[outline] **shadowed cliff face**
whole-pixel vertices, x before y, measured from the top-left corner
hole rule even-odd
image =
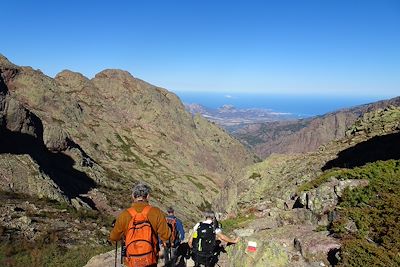
[[[7,92],[7,88],[1,75],[0,76],[0,95],[3,94],[3,95]]]
[[[6,69],[0,69],[0,155],[4,155],[1,160],[7,159],[7,155],[29,155],[33,162],[38,165],[38,171],[44,175],[50,178],[52,182],[43,180],[43,185],[37,185],[37,187],[49,188],[53,187],[53,193],[60,190],[64,196],[70,200],[78,196],[94,209],[95,207],[92,201],[86,197],[79,195],[88,193],[90,189],[95,188],[95,182],[85,173],[74,168],[75,162],[71,157],[63,153],[54,153],[47,148],[43,141],[44,133],[44,128],[41,119],[24,107],[21,103],[10,94],[7,84],[17,75],[18,71],[13,65],[6,64]],[[26,184],[22,189],[19,185],[17,191],[21,193],[31,194],[35,192],[30,192],[29,177],[25,177],[23,181],[18,181],[18,184]],[[69,143],[69,147],[74,148],[80,151],[85,159],[92,163],[93,161],[81,148],[79,145],[70,140],[66,139]],[[6,176],[2,175],[3,183]],[[9,188],[0,188],[2,189],[9,190]],[[14,165],[11,160],[9,164]]]
[[[7,91],[7,88],[4,82],[2,75],[0,75],[0,136],[1,138],[2,130],[2,129],[5,125],[4,113],[5,109],[5,99]]]
[[[380,160],[400,159],[400,133],[395,133],[382,136],[377,136],[370,139],[366,141],[344,150],[339,153],[337,158],[326,163],[322,168],[323,171],[333,168],[351,168],[363,166],[363,165]]]
[[[70,200],[82,194],[85,194],[96,185],[93,180],[83,172],[74,169],[74,160],[70,157],[62,153],[54,153],[49,151],[44,144],[42,140],[27,134],[16,132],[4,129],[0,141],[0,154],[6,153],[19,155],[24,154],[28,154],[39,166],[40,171],[48,175]]]

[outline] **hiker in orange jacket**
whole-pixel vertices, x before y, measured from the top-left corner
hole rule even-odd
[[[111,232],[109,238],[112,241],[119,241],[123,237],[127,237],[128,235],[129,224],[132,218],[132,209],[138,213],[145,212],[147,211],[147,219],[150,224],[153,231],[151,244],[152,243],[154,250],[154,254],[156,258],[156,264],[146,265],[150,267],[157,266],[158,256],[159,249],[157,236],[159,236],[162,241],[166,241],[170,239],[171,231],[166,220],[165,215],[158,207],[150,206],[148,202],[150,193],[150,187],[142,183],[138,183],[133,187],[132,192],[132,196],[133,202],[131,208],[127,209],[120,213],[116,220],[114,227]],[[127,257],[124,262],[129,266]]]

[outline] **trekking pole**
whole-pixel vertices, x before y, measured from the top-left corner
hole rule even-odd
[[[123,265],[124,251],[125,247],[124,249],[124,245],[125,243],[123,237],[121,240],[121,255],[120,260],[121,266]]]
[[[169,252],[168,250],[169,254],[169,261],[171,264],[171,266],[173,266],[172,255],[172,247],[173,249],[171,241],[171,235],[169,238]]]
[[[116,241],[115,254],[115,267],[117,267],[117,253],[118,245],[118,241]]]

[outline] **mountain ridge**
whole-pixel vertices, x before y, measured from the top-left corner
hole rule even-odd
[[[35,201],[46,199],[68,207],[83,213],[97,212],[106,216],[113,216],[130,203],[130,192],[132,184],[141,180],[153,187],[151,203],[162,208],[172,205],[176,207],[177,214],[186,222],[193,222],[199,218],[202,210],[210,207],[228,177],[236,176],[244,166],[254,162],[254,156],[246,148],[220,128],[199,116],[193,116],[187,112],[177,96],[167,90],[150,84],[134,77],[126,71],[110,69],[99,72],[91,80],[76,72],[64,70],[57,74],[54,79],[30,67],[20,67],[9,62],[5,57],[0,57],[0,187],[2,194],[28,194]],[[19,231],[18,220],[23,217],[36,218],[40,216],[38,208],[30,215],[25,212],[13,212],[15,218],[0,217],[0,225],[23,239],[25,234],[35,240],[53,227],[48,219],[40,223],[29,223],[31,229],[26,233]],[[91,236],[99,244],[105,241],[107,232],[97,235],[94,231]],[[22,205],[23,197],[16,197],[18,204],[12,203],[16,210],[25,209]],[[106,226],[107,220],[95,222],[101,228]],[[59,233],[61,239],[68,243],[64,230]],[[65,222],[73,228],[78,226],[72,221]],[[75,241],[82,244],[84,240],[76,237]],[[58,210],[60,217],[63,211]]]
[[[320,146],[325,144],[333,140],[344,137],[346,129],[352,125],[362,114],[381,108],[387,107],[391,105],[400,106],[400,97],[396,97],[391,99],[379,101],[371,103],[343,109],[315,117],[293,121],[281,122],[275,122],[259,124],[252,124],[236,130],[232,134],[242,142],[248,146],[261,158],[265,158],[273,153],[302,153],[316,150]]]

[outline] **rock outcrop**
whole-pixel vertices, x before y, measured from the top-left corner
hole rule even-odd
[[[312,226],[297,226],[289,225],[270,230],[262,231],[249,237],[245,237],[237,246],[228,247],[228,252],[231,256],[228,266],[235,267],[257,266],[261,267],[272,266],[281,267],[296,266],[300,267],[323,266],[331,266],[326,255],[331,251],[336,250],[340,247],[340,243],[332,237],[328,237],[328,232],[315,232]],[[251,243],[250,242],[256,243],[256,250],[249,250],[248,247]]]

